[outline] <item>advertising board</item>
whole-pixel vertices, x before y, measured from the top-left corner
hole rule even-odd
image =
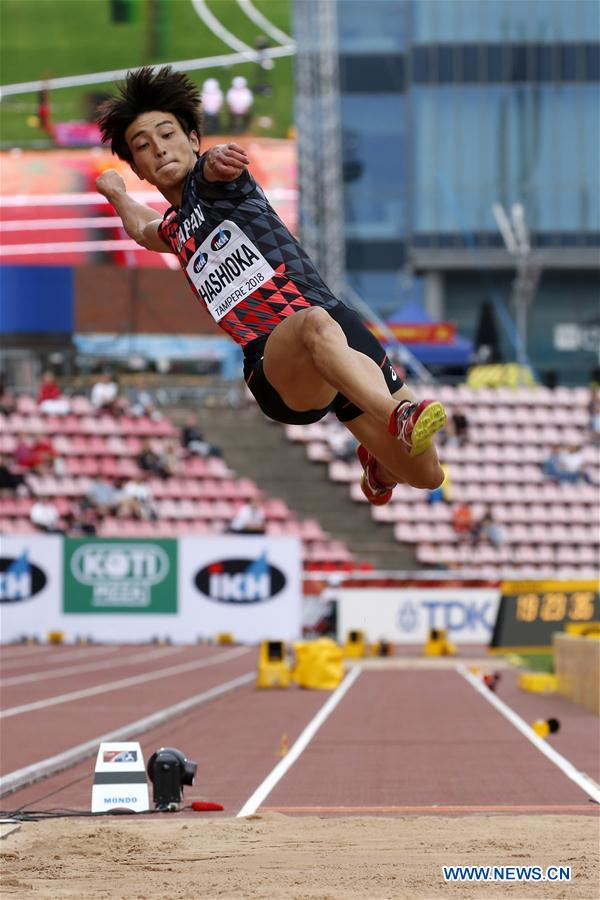
[[[245,535],[196,539],[183,537],[179,542],[179,597],[183,616],[199,636],[210,637],[219,632],[231,632],[237,641],[253,643],[270,639],[288,641],[298,639],[301,634],[301,565],[300,542],[295,538]]]
[[[62,587],[62,538],[58,536],[33,535],[1,536],[0,541],[0,639],[4,642],[18,641],[22,636],[46,637],[47,632],[60,628]]]
[[[338,608],[337,620],[338,640],[344,640],[349,630],[363,630],[368,641],[373,642],[382,639],[399,644],[424,644],[430,629],[446,629],[447,637],[455,643],[488,644],[494,627],[499,600],[498,588],[445,587],[415,588],[341,589],[337,592]]]

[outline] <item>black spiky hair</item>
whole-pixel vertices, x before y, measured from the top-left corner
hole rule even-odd
[[[110,142],[112,151],[120,158],[131,163],[133,158],[125,139],[126,130],[138,116],[145,112],[158,111],[170,113],[176,117],[186,134],[195,131],[201,137],[202,119],[200,93],[196,85],[185,73],[174,71],[170,65],[155,70],[151,67],[143,67],[128,73],[124,82],[118,86],[118,94],[103,102],[98,109],[97,118],[104,142]]]

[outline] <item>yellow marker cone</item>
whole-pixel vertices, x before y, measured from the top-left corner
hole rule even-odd
[[[287,733],[283,733],[281,739],[281,743],[279,755],[283,758],[287,754],[289,749]]]
[[[549,734],[557,732],[560,728],[560,723],[556,718],[551,718],[547,720],[539,719],[534,721],[531,726],[535,733],[541,738],[546,738]]]

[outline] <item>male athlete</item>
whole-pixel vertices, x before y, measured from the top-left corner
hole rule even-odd
[[[217,324],[244,348],[244,377],[265,416],[284,423],[305,424],[316,422],[331,410],[359,441],[357,453],[363,469],[361,487],[368,501],[379,506],[389,501],[396,483],[403,481],[420,488],[436,488],[445,478],[431,439],[447,420],[442,404],[433,400],[416,401],[388,360],[383,348],[354,312],[333,296],[308,257],[266,200],[265,195],[246,168],[249,161],[244,150],[236,144],[219,145],[200,155],[201,119],[199,90],[187,76],[166,66],[157,70],[147,67],[129,73],[118,94],[104,103],[98,114],[103,137],[118,157],[127,161],[136,174],[158,188],[171,205],[161,220],[155,211],[132,200],[119,173],[108,169],[97,180],[97,189],[116,209],[129,236],[146,249],[175,253],[196,295]]]

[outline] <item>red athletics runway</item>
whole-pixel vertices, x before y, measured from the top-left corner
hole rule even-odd
[[[10,782],[15,773],[30,768],[34,773],[54,758],[66,759],[74,747],[84,748],[89,756],[64,770],[6,795],[1,802],[3,809],[89,809],[97,738],[142,721],[147,731],[127,734],[128,739],[140,739],[146,760],[159,746],[176,746],[199,764],[195,786],[186,790],[185,803],[198,797],[223,803],[228,817],[250,808],[296,814],[357,814],[501,812],[594,812],[599,809],[582,786],[569,778],[445,661],[443,669],[432,659],[430,668],[390,659],[389,666],[363,669],[335,694],[297,689],[258,691],[254,686],[257,648],[193,646],[183,647],[10,647],[4,648],[2,668],[2,738],[1,775]],[[577,769],[597,782],[600,753],[597,718],[557,697],[534,697],[515,692],[513,672],[506,672],[498,693],[526,722],[551,714],[561,720],[562,730],[549,742]],[[317,730],[312,733],[327,704],[333,708]],[[299,737],[305,749],[295,758],[295,743]],[[169,711],[183,703],[189,705],[173,717]],[[277,780],[276,766],[287,769]],[[153,715],[165,718],[152,726]]]

